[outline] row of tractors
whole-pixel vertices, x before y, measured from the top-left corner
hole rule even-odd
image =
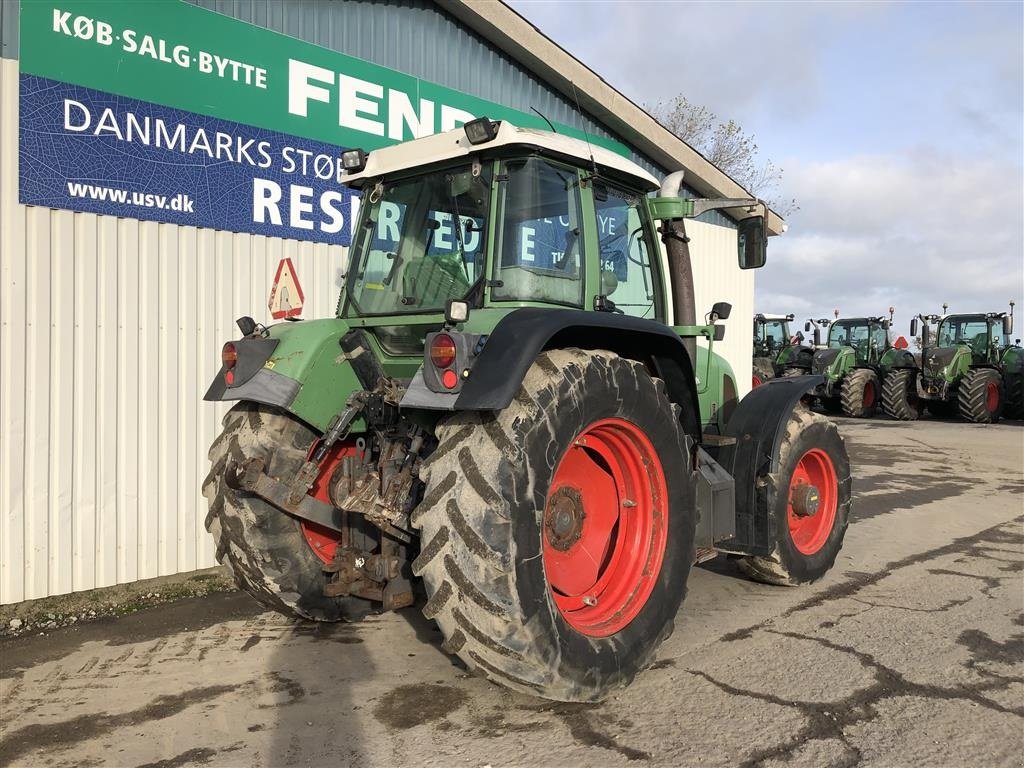
[[[888,316],[824,319],[807,319],[803,331],[789,332],[795,315],[756,315],[754,319],[753,384],[754,388],[772,378],[816,374],[826,377],[812,392],[812,398],[828,412],[863,418],[872,417],[880,410],[895,420],[917,420],[926,410],[934,416],[947,418],[957,416],[974,423],[993,423],[1002,417],[1024,419],[1024,352],[1018,339],[1011,341],[1014,302],[1008,312],[952,314],[920,314],[911,320],[909,332],[920,352],[914,353],[904,337],[890,341],[893,311],[891,307]],[[803,332],[813,332],[809,341]]]

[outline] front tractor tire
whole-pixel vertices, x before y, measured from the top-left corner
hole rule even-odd
[[[1006,399],[1001,374],[993,369],[980,368],[970,370],[961,381],[958,390],[958,401],[959,413],[964,420],[976,423],[996,423],[1002,415]]]
[[[777,472],[765,475],[764,496],[759,495],[759,503],[765,504],[768,514],[774,517],[776,536],[774,551],[768,556],[746,557],[739,559],[740,569],[754,579],[772,584],[793,586],[818,580],[833,566],[842,546],[848,523],[851,500],[850,462],[843,439],[832,421],[798,405],[791,414],[780,448]]]
[[[225,481],[225,468],[230,460],[239,462],[252,457],[264,457],[267,473],[279,479],[291,479],[300,469],[316,436],[312,430],[287,413],[264,405],[242,402],[232,408],[223,419],[223,432],[210,447],[211,470],[202,487],[210,507],[204,524],[215,540],[217,560],[230,569],[237,585],[266,607],[286,615],[320,621],[359,620],[371,611],[371,601],[352,597],[328,597],[323,594],[327,579],[324,560],[315,554],[298,521],[257,496],[233,489]],[[359,543],[363,534],[353,529],[353,543]]]
[[[854,369],[843,379],[840,389],[840,400],[842,413],[848,417],[867,418],[873,417],[877,410],[881,393],[878,376],[871,369]]]
[[[421,531],[421,552],[412,569],[423,578],[428,597],[423,613],[443,631],[445,649],[494,682],[525,693],[561,701],[597,701],[630,682],[651,660],[660,643],[671,633],[694,557],[695,487],[686,435],[662,382],[651,377],[643,365],[608,352],[567,349],[540,353],[510,405],[500,413],[454,414],[438,425],[438,448],[425,464],[426,495],[411,519]]]
[[[766,358],[754,358],[752,365],[752,389],[760,386],[775,377],[775,372],[770,360]]]
[[[912,369],[894,369],[885,378],[882,391],[882,405],[884,413],[891,418],[902,421],[911,421],[918,420],[923,412],[924,404],[919,398],[917,392],[916,371]]]

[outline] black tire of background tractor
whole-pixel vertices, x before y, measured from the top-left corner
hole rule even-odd
[[[780,448],[778,473],[766,475],[763,493],[758,493],[758,503],[764,505],[775,518],[779,539],[771,556],[739,558],[738,565],[747,575],[756,580],[777,585],[793,586],[819,579],[832,567],[841,549],[848,524],[852,495],[849,457],[843,439],[832,421],[799,405],[792,413]],[[838,501],[834,523],[828,538],[820,549],[812,555],[806,555],[797,550],[792,541],[788,522],[789,492],[790,479],[800,458],[811,448],[820,448],[828,454],[832,461],[838,481]]]
[[[321,621],[353,621],[363,618],[373,607],[371,602],[358,598],[332,598],[323,595],[326,578],[324,564],[313,552],[303,535],[298,521],[257,496],[231,489],[225,482],[224,470],[229,459],[237,461],[257,456],[265,457],[267,474],[281,479],[293,477],[304,462],[316,434],[289,414],[268,406],[244,402],[233,407],[224,417],[222,433],[208,451],[212,467],[202,486],[209,503],[205,526],[215,539],[217,561],[229,567],[238,586],[266,607],[288,615]],[[373,547],[358,530],[352,530],[353,545]]]
[[[958,393],[958,405],[960,416],[965,420],[975,423],[996,423],[1003,413],[1006,398],[1001,375],[995,369],[980,368],[969,370],[960,383]],[[998,402],[994,409],[990,409],[987,399],[988,390],[990,384],[995,386],[998,393]]]
[[[928,412],[934,417],[944,419],[952,418],[958,415],[958,404],[956,401],[928,400],[925,405]]]
[[[871,369],[855,369],[846,375],[841,385],[840,392],[841,409],[843,414],[850,417],[865,418],[872,418],[875,414],[880,400],[881,390],[877,375]]]
[[[1005,404],[1004,417],[1011,419],[1024,419],[1024,374],[1011,374],[1004,377],[1006,398],[1005,399]]]
[[[912,369],[894,369],[887,374],[883,383],[882,394],[882,407],[886,415],[894,419],[904,421],[912,421],[920,418],[923,408],[923,402],[919,399],[917,394],[916,371]]]
[[[760,385],[775,377],[774,370],[770,360],[763,358],[755,358],[752,367],[752,383],[755,387]]]
[[[413,512],[413,525],[421,529],[421,553],[413,565],[413,573],[422,576],[429,600],[422,610],[425,616],[436,621],[445,638],[443,647],[492,681],[524,693],[562,701],[596,701],[629,682],[650,662],[659,644],[670,635],[694,557],[695,487],[677,407],[669,402],[662,381],[651,378],[643,365],[608,352],[567,349],[540,353],[510,405],[498,413],[454,414],[437,427],[438,447],[423,467],[426,489],[423,501]],[[611,417],[624,418],[642,429],[659,455],[667,482],[670,520],[662,571],[639,615],[610,637],[589,637],[571,628],[553,601],[544,570],[541,524],[551,479],[561,457],[579,433],[594,421]]]

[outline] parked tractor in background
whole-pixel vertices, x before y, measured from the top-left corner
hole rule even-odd
[[[936,416],[949,417],[959,414],[964,420],[976,423],[993,423],[1003,416],[1016,419],[1024,418],[1024,353],[1019,340],[1011,344],[1014,302],[1010,302],[1010,313],[1000,312],[935,315],[920,315],[911,321],[910,334],[915,337],[920,326],[922,343],[921,365],[913,370],[904,370],[892,382],[893,398],[909,401],[914,398]],[[898,410],[893,415],[898,418],[905,418]],[[931,327],[937,325],[933,340]]]
[[[660,183],[644,169],[614,153],[572,138],[480,118],[452,131],[371,152],[345,151],[346,182],[364,195],[336,318],[263,326],[241,317],[242,338],[223,345],[223,365],[205,399],[237,401],[210,451],[212,469],[203,486],[218,558],[262,605],[306,619],[356,621],[371,611],[412,605],[415,576],[427,591],[422,613],[440,627],[444,649],[492,681],[529,694],[565,701],[595,701],[631,681],[673,629],[692,563],[729,552],[753,578],[782,585],[818,580],[833,564],[843,541],[851,502],[850,465],[843,441],[832,422],[809,411],[800,400],[821,378],[778,379],[738,400],[734,371],[713,349],[731,307],[722,301],[697,324],[686,219],[720,208],[738,218],[738,258],[742,269],[762,266],[766,247],[765,205],[753,199],[695,200],[681,196],[682,171]],[[612,218],[618,237],[601,236],[601,222]]]
[[[753,335],[753,369],[752,386],[757,387],[769,379],[784,375],[785,371],[795,369],[803,373],[810,373],[813,349],[801,345],[805,336],[799,330],[794,336],[790,332],[789,323],[793,321],[795,315],[768,315],[760,313],[754,316]]]
[[[815,322],[814,335],[815,350],[812,362],[812,374],[824,376],[824,381],[815,387],[813,395],[828,412],[854,417],[869,418],[875,415],[882,399],[883,382],[888,374],[896,369],[915,366],[912,353],[906,349],[896,349],[890,342],[888,334],[893,311],[890,307],[890,317],[870,317],[837,319],[833,321],[823,319]],[[827,329],[828,333],[826,345],[821,349],[821,329]],[[804,329],[810,332],[812,324],[809,320]]]

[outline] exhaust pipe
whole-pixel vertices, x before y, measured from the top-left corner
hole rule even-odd
[[[663,220],[661,232],[668,260],[674,311],[673,325],[696,325],[695,299],[692,264],[689,249],[689,239],[685,232],[685,219]],[[679,197],[685,171],[680,170],[670,174],[663,180],[658,197]],[[691,359],[692,364],[696,369],[696,339],[692,337],[684,337],[683,343]]]

